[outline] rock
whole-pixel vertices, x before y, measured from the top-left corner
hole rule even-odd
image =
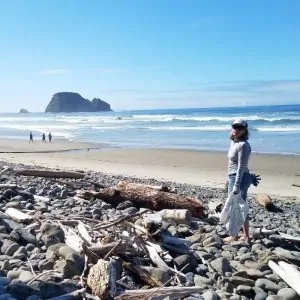
[[[255,295],[254,300],[266,300],[268,296],[269,295],[265,292],[259,292]]]
[[[21,271],[20,269],[16,271],[12,270],[8,271],[7,276],[10,280],[17,279],[18,279],[22,270]]]
[[[133,215],[137,213],[138,211],[139,210],[135,207],[129,207],[125,209],[121,212],[125,215]]]
[[[300,297],[296,292],[296,291],[291,288],[284,288],[280,290],[279,290],[277,294],[279,296],[283,296],[285,300],[299,300],[300,298]]]
[[[42,299],[48,299],[58,297],[63,295],[69,292],[70,291],[65,290],[62,284],[54,283],[56,282],[46,281],[48,282],[42,281],[35,281],[35,282],[31,284],[31,287],[39,291],[39,293]]]
[[[250,260],[246,260],[248,261],[244,261],[246,262],[244,263],[246,268],[249,269],[253,269],[261,271],[265,271],[265,270],[269,269],[267,265],[265,264],[261,264],[263,263],[255,262]]]
[[[11,294],[14,297],[20,300],[25,300],[29,297],[33,295],[39,295],[39,292],[33,288],[20,281],[13,281],[7,288],[7,292]]]
[[[52,245],[64,242],[65,238],[63,230],[57,225],[47,223],[43,223],[40,229],[42,235],[41,239],[47,248]]]
[[[11,189],[8,189],[3,192],[3,196],[8,200],[9,200],[17,195],[17,192],[16,191]]]
[[[9,240],[6,240],[1,248],[1,252],[6,255],[11,256],[18,250],[20,246],[16,243]]]
[[[65,278],[72,278],[72,277],[77,275],[81,275],[83,269],[82,265],[78,265],[72,261],[68,260],[60,260],[55,263],[54,268],[57,271],[63,274]]]
[[[218,259],[214,260],[210,263],[212,268],[217,272],[220,274],[225,275],[226,272],[232,272],[232,269],[227,259],[222,257],[220,258],[216,258]]]
[[[21,108],[19,112],[21,114],[26,114],[30,112],[27,110],[27,109]]]
[[[18,234],[20,243],[23,245],[32,244],[36,246],[38,246],[38,242],[36,238],[32,233],[25,229],[21,228],[17,229],[14,231]]]
[[[237,288],[237,292],[241,293],[242,294],[248,293],[254,290],[251,288],[253,287],[244,285],[239,285]]]
[[[110,105],[106,102],[95,98],[91,101],[88,100],[82,97],[80,94],[71,92],[61,92],[53,95],[53,96],[50,102],[47,106],[45,112],[57,113],[64,112],[64,113],[71,112],[88,112],[107,111],[111,111]]]
[[[262,273],[261,271],[254,269],[247,269],[246,272],[249,277],[255,280],[260,278],[264,277],[263,271]]]
[[[214,291],[210,290],[207,291],[202,294],[203,299],[206,300],[218,300],[219,298],[219,297]]]
[[[22,196],[20,194],[18,195],[17,195],[12,198],[11,197],[11,202],[23,202],[27,200]]]
[[[9,283],[10,285],[11,279],[7,277],[0,277],[0,286],[7,286]]]
[[[255,282],[255,286],[258,287],[259,287],[266,291],[270,291],[276,293],[280,290],[280,287],[278,285],[271,281],[267,279],[259,279]]]
[[[34,200],[34,198],[33,194],[28,191],[19,191],[19,195],[22,196],[25,200],[26,201],[30,200]]]
[[[38,266],[40,271],[52,270],[54,267],[55,261],[46,259],[39,261]]]
[[[118,210],[123,210],[130,207],[133,207],[133,203],[132,202],[127,200],[128,201],[125,201],[119,204],[116,208]]]
[[[186,254],[184,255],[179,256],[174,259],[174,262],[177,268],[180,270],[185,266],[187,265],[187,267],[181,272],[185,273],[189,272],[194,271],[194,270],[197,266],[197,262],[194,256]]]
[[[163,283],[165,283],[170,280],[171,277],[169,273],[158,268],[150,267],[143,267],[143,269],[147,271],[152,277]]]
[[[16,300],[12,295],[8,293],[5,293],[0,295],[0,300]]]
[[[202,265],[198,265],[198,267],[197,267],[195,272],[197,272],[195,273],[202,276],[205,275],[208,271],[208,267],[204,265],[200,264]]]
[[[196,274],[194,278],[194,280],[195,286],[204,287],[206,287],[208,285],[212,286],[214,284],[214,280],[211,278],[207,278]]]
[[[19,276],[19,280],[25,283],[27,283],[34,278],[34,275],[29,271],[22,271]]]
[[[232,276],[229,280],[231,283],[237,287],[237,286],[241,285],[253,287],[255,285],[255,281],[254,280],[241,277],[236,276]]]

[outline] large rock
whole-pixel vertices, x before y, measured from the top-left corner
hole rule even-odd
[[[24,114],[29,113],[29,111],[27,109],[21,108],[19,113]]]
[[[211,266],[214,270],[220,274],[225,275],[226,272],[232,272],[232,269],[227,259],[220,257],[222,258],[217,258],[217,259],[211,262]]]
[[[80,94],[71,92],[61,92],[53,95],[52,99],[46,108],[45,112],[58,113],[63,112],[67,113],[68,112],[92,112],[107,111],[111,111],[110,105],[106,102],[96,98],[91,101],[82,97]]]

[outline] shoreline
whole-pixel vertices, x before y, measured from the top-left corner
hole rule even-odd
[[[227,156],[225,152],[217,151],[208,151],[173,149],[141,148],[137,149],[127,148],[111,148],[104,144],[80,143],[58,140],[50,144],[38,143],[32,145],[21,140],[0,140],[0,161],[50,168],[57,168],[69,170],[80,170],[100,172],[114,176],[120,175],[148,179],[152,178],[159,180],[199,186],[223,189],[227,178]],[[300,159],[296,156],[291,155],[259,154],[254,152],[251,156],[249,167],[251,172],[261,175],[262,180],[258,187],[250,187],[249,194],[262,193],[290,197],[299,197],[300,188],[292,186],[295,174],[300,171]]]

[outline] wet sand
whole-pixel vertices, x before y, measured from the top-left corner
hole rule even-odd
[[[88,143],[76,143],[65,141],[56,141],[51,144],[39,142],[30,145],[28,141],[6,140],[0,140],[0,160],[5,161],[50,167],[60,168],[72,170],[76,169],[97,171],[115,175],[125,175],[191,184],[219,188],[223,188],[227,175],[227,157],[225,152],[161,149],[114,149],[99,145]],[[271,195],[291,196],[300,197],[300,188],[292,186],[296,173],[300,173],[300,156],[256,154],[252,153],[250,164],[251,171],[261,175],[261,183],[258,188],[251,186],[249,193],[267,193]],[[96,148],[102,151],[90,150]],[[4,152],[16,152],[14,153],[2,153]]]

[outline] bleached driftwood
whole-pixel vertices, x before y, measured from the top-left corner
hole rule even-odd
[[[257,194],[255,198],[258,203],[263,206],[267,209],[271,208],[273,205],[272,200],[269,195],[263,194]]]
[[[15,184],[0,184],[0,189],[20,189],[20,187],[19,187]]]
[[[175,270],[168,266],[160,256],[154,247],[152,247],[148,245],[146,245],[151,261],[159,268],[170,273],[177,274],[185,278],[187,277],[182,273]]]
[[[140,207],[147,208],[154,210],[159,211],[163,209],[187,209],[191,212],[194,217],[204,217],[204,207],[201,201],[191,198],[168,192],[158,191],[152,188],[138,184],[121,181],[116,186],[111,188],[107,188],[95,193],[91,192],[83,192],[81,195],[82,198],[89,200],[93,197],[99,198],[108,203],[114,206],[116,206],[121,203],[128,200],[132,202],[135,207],[142,208]]]
[[[164,299],[168,296],[172,297],[172,299],[180,299],[192,294],[201,293],[204,291],[204,288],[198,287],[162,287],[142,290],[144,289],[134,290],[125,290],[120,296],[116,297],[117,300],[130,299],[132,296],[132,299],[141,299],[154,300]]]
[[[33,217],[26,214],[14,208],[8,208],[5,212],[5,214],[9,216],[9,217],[15,221],[20,222],[28,222],[34,219],[33,218]]]
[[[34,199],[41,202],[48,202],[51,200],[49,199],[51,198],[42,196],[34,195]]]
[[[300,237],[295,237],[291,235],[280,232],[279,231],[280,236],[287,240],[294,242],[300,242]]]
[[[87,250],[92,252],[100,257],[103,257],[113,249],[116,253],[120,251],[125,251],[125,246],[122,244],[117,243],[119,242],[114,242],[100,246],[93,246],[87,247]]]
[[[58,178],[65,178],[76,179],[80,179],[84,178],[84,174],[76,172],[66,171],[56,171],[52,170],[36,169],[22,169],[16,171],[16,175],[27,176],[43,177]]]
[[[153,243],[149,241],[147,241],[146,244],[151,247],[155,249],[157,253],[161,253],[161,255],[162,255],[164,259],[162,260],[169,262],[173,261],[173,257],[167,252],[169,251],[164,251],[160,245],[158,244]]]
[[[83,240],[70,228],[63,225],[58,221],[60,226],[64,232],[65,236],[65,244],[74,250],[78,253],[81,253],[83,250]]]
[[[159,212],[160,216],[161,214],[162,219],[167,221],[169,220],[173,221],[177,224],[190,224],[192,219],[192,215],[190,211],[186,209],[165,209]]]
[[[100,258],[97,263],[90,269],[87,280],[87,284],[92,291],[93,295],[97,296],[101,299],[105,300],[114,298],[116,291],[116,271],[114,265],[110,262],[106,261]]]
[[[144,215],[143,221],[143,225],[148,229],[155,228],[160,228],[162,223],[162,218],[160,214],[158,213],[154,213],[152,214],[148,214]]]
[[[300,272],[296,270],[295,269],[296,272],[291,271],[290,267],[287,273],[287,270],[281,267],[282,265],[281,263],[281,266],[275,263],[274,261],[270,260],[268,264],[271,269],[280,277],[292,288],[300,295],[300,288],[299,284],[300,276]]]
[[[88,245],[91,245],[92,243],[92,239],[87,230],[84,224],[80,221],[78,221],[78,227],[77,225],[78,231],[79,232],[81,236]]]
[[[11,170],[11,168],[7,166],[5,167],[0,171],[0,175],[1,175],[10,170]]]

